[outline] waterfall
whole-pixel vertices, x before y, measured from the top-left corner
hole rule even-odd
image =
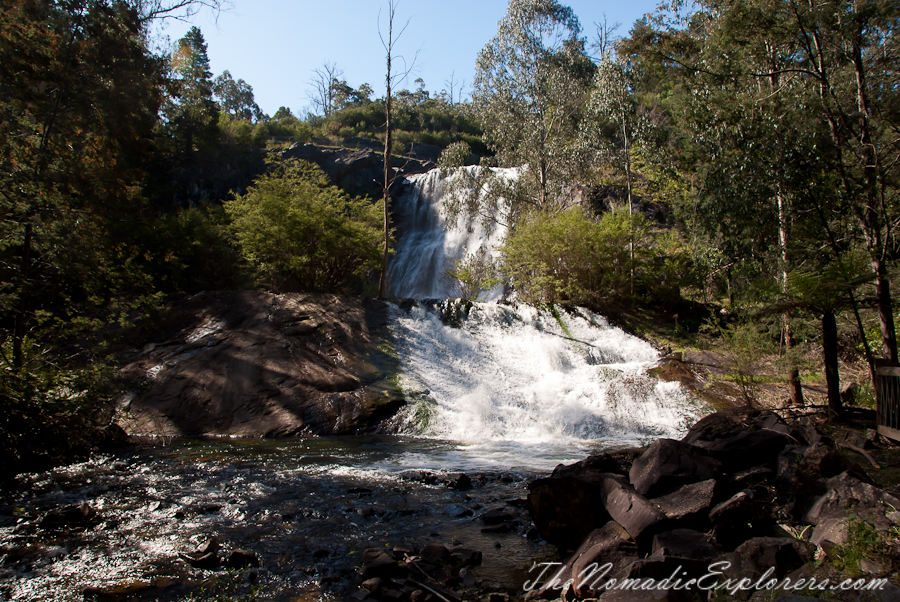
[[[489,235],[479,220],[460,215],[450,229],[446,227],[447,216],[444,207],[450,182],[482,168],[473,166],[458,169],[450,178],[443,178],[438,169],[409,177],[407,190],[394,203],[400,234],[390,266],[388,279],[390,291],[393,296],[422,299],[429,298],[446,298],[456,296],[452,284],[445,276],[447,270],[452,269],[455,261],[484,247],[495,257],[496,248],[505,237],[505,228],[497,227]],[[485,300],[496,300],[502,291],[500,286],[485,295]],[[505,177],[511,177],[517,170],[495,170]]]
[[[490,302],[473,303],[451,299],[450,286],[441,276],[454,260],[485,245],[492,253],[506,232],[494,232],[488,238],[477,223],[461,221],[446,229],[443,208],[447,186],[437,169],[411,178],[411,186],[397,205],[402,232],[390,271],[391,288],[395,295],[425,300],[393,306],[393,332],[401,368],[399,383],[408,403],[395,425],[400,432],[453,442],[478,456],[480,462],[553,466],[556,462],[573,460],[593,449],[632,445],[660,436],[679,437],[706,410],[676,383],[664,383],[645,373],[660,357],[650,344],[610,325],[606,319],[585,309]]]

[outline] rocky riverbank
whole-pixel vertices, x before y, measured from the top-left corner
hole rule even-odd
[[[886,478],[873,456],[861,448],[880,439],[875,435],[838,444],[809,418],[786,422],[774,413],[740,410],[715,413],[698,422],[682,440],[659,439],[647,448],[594,456],[574,465],[558,467],[551,476],[531,483],[527,507],[542,538],[557,545],[565,561],[545,575],[545,583],[530,595],[549,599],[650,600],[737,599],[780,600],[776,587],[754,588],[757,581],[806,584],[860,577],[866,584],[879,577],[892,581],[879,592],[845,592],[799,587],[799,591],[826,599],[855,600],[897,600],[900,592],[896,585],[900,563],[900,495],[892,478],[884,489],[875,483]],[[634,592],[614,589],[626,579],[662,581],[668,578],[693,586]],[[881,450],[896,462],[893,445],[883,440]],[[722,583],[723,590],[703,591],[703,584]],[[747,590],[736,587],[744,580]]]
[[[859,431],[818,424],[811,417],[787,422],[771,412],[730,411],[713,414],[698,422],[682,440],[659,439],[649,446],[598,454],[539,478],[512,471],[459,473],[407,469],[384,472],[384,457],[400,443],[397,438],[317,438],[236,443],[188,441],[96,458],[90,462],[21,477],[19,492],[7,492],[0,513],[0,599],[42,601],[209,600],[280,600],[431,601],[555,599],[646,600],[774,600],[784,592],[751,589],[760,577],[835,583],[849,576],[868,584],[881,577],[888,581],[879,592],[800,590],[815,600],[897,600],[898,542],[898,446]],[[706,592],[669,589],[636,592],[605,589],[612,579],[663,580],[676,575],[683,583],[706,575],[716,566],[716,582],[736,589]],[[734,588],[743,579],[748,590]]]

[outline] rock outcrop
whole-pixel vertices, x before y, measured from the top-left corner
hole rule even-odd
[[[283,158],[294,158],[309,161],[321,167],[334,183],[352,194],[380,197],[384,178],[384,162],[383,153],[370,146],[355,149],[322,147],[314,144],[295,144],[281,152]],[[390,165],[397,175],[408,175],[427,171],[435,166],[434,161],[392,156]],[[395,191],[401,189],[395,185]]]
[[[676,574],[684,581],[708,576],[715,562],[719,568],[721,580],[749,578],[751,584],[765,574],[780,579],[809,570],[808,564],[816,554],[828,556],[850,541],[849,529],[854,522],[865,521],[881,533],[891,529],[890,510],[900,506],[898,497],[874,485],[860,466],[838,453],[833,443],[807,422],[795,421],[789,424],[773,413],[729,410],[708,416],[696,424],[681,441],[660,438],[633,460],[626,480],[619,469],[633,452],[596,455],[574,465],[557,467],[552,476],[531,482],[527,507],[541,536],[558,547],[568,559],[529,596],[542,598],[620,600],[634,593],[607,589],[610,580],[651,579],[662,580]],[[699,592],[668,587],[652,599],[687,600]],[[886,577],[897,563],[885,557],[868,563],[883,570],[869,573],[874,577]],[[753,590],[729,592],[735,599],[748,599]]]
[[[390,381],[396,372],[396,360],[381,348],[387,325],[387,305],[374,299],[349,299],[327,295],[244,292],[201,293],[169,304],[160,330],[143,338],[142,348],[127,354],[121,373],[134,387],[118,401],[118,423],[131,435],[192,435],[281,436],[302,433],[329,435],[371,432],[405,403]]]

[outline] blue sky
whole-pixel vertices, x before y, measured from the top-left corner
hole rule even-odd
[[[380,10],[382,30],[386,30],[386,0],[230,0],[231,9],[221,13],[216,20],[209,11],[197,15],[191,23],[168,22],[162,33],[174,41],[182,37],[192,24],[200,28],[208,45],[211,68],[215,76],[227,69],[235,79],[242,78],[253,87],[256,100],[263,111],[271,115],[281,106],[289,106],[296,115],[303,116],[312,105],[308,99],[313,71],[325,62],[334,63],[344,71],[344,78],[353,88],[367,82],[374,88],[376,97],[384,96],[385,54],[378,36],[378,19]],[[429,92],[439,92],[453,73],[456,81],[472,82],[477,53],[495,34],[508,3],[504,0],[398,0],[397,21],[401,24],[410,21],[397,46],[398,53],[410,59],[418,53],[416,68],[409,82],[399,86],[414,89],[414,78],[422,77]],[[617,35],[627,34],[635,20],[656,7],[657,0],[610,1],[604,0],[565,0],[580,18],[584,36],[594,39],[595,22],[621,23]]]

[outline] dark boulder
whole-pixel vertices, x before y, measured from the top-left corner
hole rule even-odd
[[[685,484],[714,478],[719,474],[721,463],[704,450],[693,445],[670,439],[663,438],[655,440],[646,452],[634,461],[629,474],[630,480],[636,491],[642,495],[657,495],[671,491]]]
[[[717,556],[720,552],[706,534],[691,529],[680,528],[657,534],[653,539],[651,556],[673,556],[698,560],[710,560]]]
[[[365,580],[378,577],[384,579],[402,576],[405,570],[390,556],[378,548],[370,548],[363,551],[361,558],[361,572]]]
[[[755,534],[770,527],[774,522],[768,511],[768,502],[759,495],[758,490],[745,490],[718,504],[710,512],[710,519],[714,527],[713,531],[717,544],[726,550],[732,550]]]
[[[597,594],[607,579],[638,559],[639,555],[637,547],[626,531],[614,521],[610,521],[607,525],[591,533],[567,562],[570,578],[574,580],[574,591],[579,598],[591,597]]]
[[[601,494],[601,487],[597,484],[570,477],[553,478],[537,479],[531,483],[526,507],[541,537],[547,541],[565,549],[575,549],[587,534],[606,523],[610,517],[603,504]]]
[[[81,504],[73,504],[59,507],[51,510],[44,514],[37,522],[38,527],[44,529],[82,529],[87,527],[96,521],[98,517],[96,510],[85,502]]]
[[[732,437],[717,439],[713,441],[700,441],[695,444],[707,450],[709,454],[722,461],[722,469],[728,473],[738,472],[754,466],[774,466],[779,455],[791,439],[788,435],[772,430],[758,430],[756,431],[742,431]]]
[[[666,515],[646,498],[638,493],[624,478],[617,475],[608,474],[602,479],[601,498],[604,507],[610,516],[614,520],[636,541],[640,544],[651,536],[666,519]]]
[[[709,513],[714,504],[717,493],[717,482],[714,478],[685,485],[671,493],[651,500],[666,516],[672,522],[676,521],[682,526],[707,530],[710,524]]]
[[[429,544],[424,546],[420,553],[420,557],[425,563],[436,564],[449,560],[450,556],[450,551],[444,546],[440,544]]]
[[[805,522],[815,525],[827,518],[841,518],[851,513],[863,516],[879,515],[883,517],[892,509],[900,508],[900,499],[889,493],[869,483],[863,481],[849,471],[830,478],[827,483],[827,492],[817,499],[804,517]]]
[[[754,537],[741,544],[735,551],[755,568],[756,572],[761,575],[773,568],[772,576],[779,579],[812,560],[816,548],[809,543],[792,538],[760,537]]]
[[[592,481],[598,479],[602,474],[606,473],[625,474],[618,460],[608,453],[602,453],[589,456],[584,460],[575,463],[570,465],[558,465],[550,476],[554,478],[570,477],[588,481]]]
[[[227,568],[237,569],[245,567],[258,567],[260,564],[258,556],[254,552],[241,549],[236,549],[229,552],[222,560],[222,565]]]

